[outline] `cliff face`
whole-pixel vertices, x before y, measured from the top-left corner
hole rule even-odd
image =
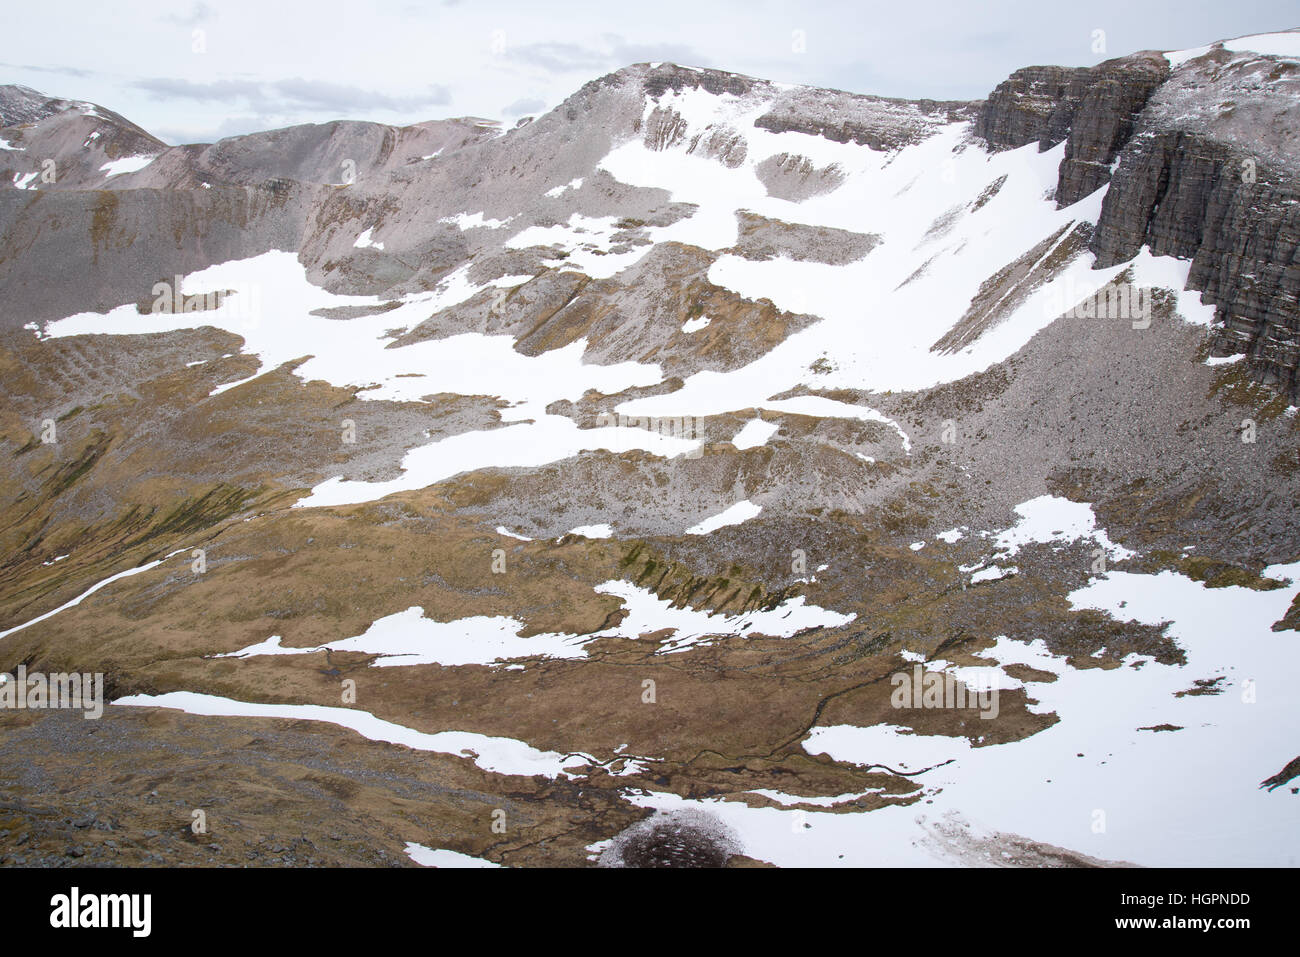
[[[1287,393],[1294,401],[1300,389],[1296,371],[1300,365],[1300,193],[1278,168],[1255,166],[1253,183],[1247,174],[1252,158],[1236,148],[1184,131],[1167,131],[1138,138],[1127,149],[1106,198],[1093,243],[1099,268],[1125,261],[1146,245],[1156,254],[1192,260],[1187,287],[1201,291],[1203,300],[1216,306],[1218,324],[1213,332],[1212,351],[1220,356],[1244,353],[1256,378]]]
[[[1247,367],[1257,380],[1273,385],[1295,401],[1300,393],[1300,307],[1300,68],[1293,59],[1231,52],[1218,46],[1182,65],[1151,98],[1132,139],[1124,148],[1092,244],[1101,267],[1125,260],[1147,244],[1155,254],[1191,259],[1188,285],[1217,307],[1211,348],[1216,355],[1245,354]]]
[[[1066,140],[1057,186],[1058,207],[1072,204],[1110,182],[1091,245],[1098,269],[1125,262],[1147,245],[1153,254],[1191,260],[1188,284],[1217,309],[1211,347],[1216,355],[1244,354],[1255,379],[1272,385],[1296,400],[1300,393],[1300,173],[1300,68],[1293,59],[1227,50],[1217,45],[1171,70],[1164,55],[1144,53],[1105,63],[1087,71],[1043,66],[1019,71],[996,89],[981,111],[975,130],[995,149],[1017,148],[1037,140],[1042,150]]]
[[[1138,54],[1130,57],[1102,64],[1090,72],[1086,91],[1076,105],[1065,104],[1054,114],[1049,132],[1055,132],[1063,122],[1069,126],[1064,159],[1060,165],[1057,193],[1058,208],[1073,204],[1107,183],[1111,177],[1111,166],[1121,148],[1131,136],[1139,115],[1153,93],[1169,75],[1168,61],[1161,55]]]
[[[1037,141],[1041,152],[1066,141],[1065,159],[1061,162],[1057,192],[1058,207],[1070,205],[1104,185],[1110,179],[1110,168],[1119,150],[1130,137],[1136,120],[1152,93],[1170,75],[1168,62],[1161,54],[1143,53],[1105,62],[1093,68],[1031,67],[1018,71],[996,88],[979,112],[975,131],[996,149],[1015,149]]]
[[[981,108],[976,120],[975,132],[996,150],[1016,149],[1038,140],[1043,150],[1061,141],[1067,131],[1059,128],[1059,119],[1053,123],[1054,118],[1062,115],[1067,104],[1078,102],[1082,98],[1090,71],[1085,68],[1069,68],[1054,66],[1034,66],[1018,70],[994,90]]]

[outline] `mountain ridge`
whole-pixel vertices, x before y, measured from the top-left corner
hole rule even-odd
[[[338,121],[162,149],[84,103],[0,133],[0,516],[0,670],[103,673],[111,702],[95,735],[73,733],[57,713],[0,714],[18,747],[0,758],[21,804],[32,860],[64,864],[72,810],[116,821],[113,846],[86,836],[83,863],[388,863],[452,853],[514,866],[606,863],[687,823],[709,861],[738,864],[1285,864],[1297,853],[1291,788],[1259,789],[1293,758],[1300,567],[1300,433],[1294,383],[1294,54],[1231,49],[1232,41],[1202,50],[1136,54],[1087,68],[1025,68],[980,102],[916,102],[802,88],[668,64],[633,65],[587,83],[554,109],[510,130],[471,119],[393,127]],[[980,707],[897,699],[898,679],[966,688]],[[211,805],[216,835],[176,838],[174,822]],[[25,94],[11,98],[24,116],[47,108]]]

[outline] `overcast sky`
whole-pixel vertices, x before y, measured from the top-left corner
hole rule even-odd
[[[342,118],[399,123],[467,115],[512,121],[551,108],[592,78],[634,62],[663,60],[851,91],[914,98],[979,99],[1017,67],[1035,64],[1087,65],[1142,49],[1181,49],[1223,38],[1300,26],[1297,0],[1129,0],[964,2],[960,0],[795,3],[776,0],[673,0],[546,3],[542,0],[450,0],[446,2],[319,0],[132,0],[128,3],[66,0],[58,5],[5,3],[6,60],[0,62],[0,83],[20,83],[59,97],[89,100],[119,112],[169,142],[202,142],[237,133]]]

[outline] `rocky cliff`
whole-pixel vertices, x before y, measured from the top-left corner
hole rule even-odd
[[[1124,262],[1148,246],[1153,254],[1191,260],[1188,285],[1217,308],[1211,346],[1215,355],[1244,354],[1253,378],[1277,387],[1293,400],[1300,396],[1300,308],[1300,193],[1297,188],[1300,154],[1296,140],[1300,66],[1294,58],[1232,50],[1231,40],[1192,56],[1140,53],[1085,69],[1033,67],[1018,71],[994,91],[976,119],[976,132],[995,149],[1015,149],[1036,141],[1041,151],[1066,141],[1057,184],[1057,206],[1069,205],[1110,183],[1091,245],[1098,269]]]
[[[1231,147],[1189,132],[1167,131],[1142,136],[1128,147],[1105,201],[1093,247],[1100,267],[1124,261],[1145,245],[1154,253],[1192,260],[1187,287],[1201,291],[1203,301],[1216,305],[1216,325],[1211,342],[1214,355],[1243,354],[1256,379],[1274,386],[1295,400],[1298,394],[1297,367],[1300,363],[1298,295],[1300,291],[1300,195],[1281,169],[1255,166],[1255,181],[1248,181],[1250,157]]]
[[[1059,207],[1070,205],[1108,182],[1114,157],[1131,135],[1135,121],[1154,90],[1169,76],[1169,64],[1162,54],[1145,52],[1104,62],[1091,69],[1037,66],[1019,70],[996,88],[978,112],[975,131],[996,149],[1013,149],[1038,141],[1040,152],[1066,141],[1065,157],[1060,166],[1057,198]]]

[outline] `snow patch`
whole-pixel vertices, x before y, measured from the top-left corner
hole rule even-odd
[[[104,164],[98,169],[106,173],[106,178],[139,171],[149,165],[157,157],[151,156],[137,156],[121,158]]]
[[[446,849],[435,849],[413,842],[406,842],[405,851],[414,862],[426,867],[447,868],[498,868],[503,866],[494,862]]]
[[[372,248],[383,251],[385,245],[381,242],[376,242],[372,240],[372,236],[373,228],[366,228],[357,238],[353,245],[353,248]]]
[[[686,534],[699,535],[706,535],[719,528],[727,526],[738,525],[755,517],[762,511],[762,507],[754,504],[747,500],[742,500],[720,513],[702,521],[686,530]]]
[[[612,537],[614,533],[611,525],[606,523],[601,523],[576,527],[569,530],[568,534],[581,536],[590,539],[602,539]]]
[[[778,424],[765,421],[761,419],[752,419],[731,439],[733,447],[739,450],[744,450],[765,445],[768,440],[779,430]]]
[[[189,692],[170,692],[158,695],[137,694],[117,699],[113,705],[167,708],[197,715],[220,717],[251,717],[325,722],[348,728],[371,740],[401,745],[417,750],[467,757],[483,770],[501,774],[528,776],[540,774],[548,778],[573,777],[570,768],[591,763],[587,755],[562,755],[556,752],[538,750],[518,740],[463,731],[423,732],[378,718],[367,712],[352,708],[312,705],[274,704],[240,701],[219,696]]]

